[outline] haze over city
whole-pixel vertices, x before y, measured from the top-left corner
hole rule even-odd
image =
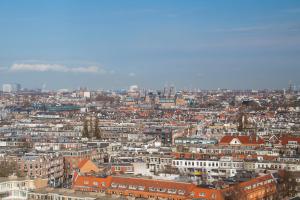
[[[300,0],[48,0],[0,0],[0,200],[9,200],[300,200]]]
[[[232,1],[222,0],[213,2],[209,1],[179,1],[175,0],[157,1],[97,1],[61,0],[44,1],[34,0],[26,1],[11,0],[0,2],[0,84],[16,82],[27,88],[41,88],[43,84],[48,89],[68,88],[72,89],[84,86],[94,89],[102,88],[106,89],[125,88],[136,84],[143,88],[160,88],[166,85],[174,85],[178,88],[190,88],[213,89],[221,88],[240,89],[286,88],[290,81],[298,87],[300,70],[300,1],[291,0],[279,1],[274,0]]]

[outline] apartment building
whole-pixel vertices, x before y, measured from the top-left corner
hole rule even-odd
[[[147,168],[152,172],[156,173],[164,171],[166,168],[166,166],[170,166],[172,165],[172,161],[173,157],[169,155],[152,154],[148,156],[146,156],[146,158]]]
[[[47,184],[47,179],[36,179],[16,178],[0,178],[0,199],[5,200],[24,200],[28,199],[28,192],[37,188],[45,187]]]
[[[174,159],[172,162],[172,166],[177,168],[183,173],[193,174],[196,175],[201,174],[205,174],[209,177],[208,178],[212,180],[216,179],[216,181],[219,177],[223,177],[226,178],[235,176],[238,171],[244,169],[244,162],[241,160],[235,160],[231,157],[221,157],[223,158],[212,160],[203,160],[181,159]]]
[[[172,199],[176,200],[193,199],[201,199],[223,200],[222,194],[220,190],[214,189],[201,188],[191,183],[189,183],[170,181],[154,180],[142,178],[123,177],[119,177],[111,176],[105,177],[87,176],[76,174],[74,177],[73,189],[77,191],[93,192],[97,192],[119,198],[124,197],[132,198],[133,199],[137,198],[154,199]]]
[[[49,185],[54,186],[58,186],[62,184],[63,178],[64,164],[62,155],[57,153],[37,154],[39,153],[28,153],[23,156],[18,158],[17,161],[18,169],[21,174],[22,175],[31,178],[43,178],[48,179],[48,181]]]

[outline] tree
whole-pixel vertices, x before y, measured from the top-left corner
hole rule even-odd
[[[292,172],[284,170],[285,171],[282,171],[279,177],[277,185],[276,192],[274,196],[274,199],[277,200],[282,199],[286,197],[294,197],[296,194],[296,187],[297,185],[295,177],[292,173]]]
[[[11,161],[3,160],[4,161],[0,161],[0,177],[8,177],[10,175],[15,174],[13,173],[17,172],[16,162],[15,161]]]
[[[238,184],[236,184],[227,190],[224,194],[224,199],[227,200],[245,200],[247,199],[244,191],[242,187],[237,183]]]
[[[99,121],[98,117],[96,117],[94,125],[94,135],[97,139],[101,139],[102,138],[101,133],[101,132],[98,125],[99,125]]]
[[[89,136],[88,123],[87,119],[85,119],[82,132],[82,137],[84,137],[89,138]]]
[[[94,129],[93,125],[92,116],[90,119],[90,125],[89,123],[90,129],[89,127],[90,134],[89,132],[89,137],[93,137],[94,133]]]

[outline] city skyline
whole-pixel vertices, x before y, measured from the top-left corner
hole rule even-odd
[[[26,88],[38,88],[45,84],[47,89],[76,88],[83,86],[94,89],[101,88],[105,89],[126,88],[131,85],[138,85],[142,88],[161,88],[165,85],[174,85],[178,88],[186,88],[215,89],[219,88],[240,89],[262,89],[287,88],[289,80],[299,88],[300,60],[299,54],[300,48],[300,1],[240,1],[236,2],[218,1],[213,3],[202,1],[129,1],[46,1],[0,1],[0,24],[2,28],[0,34],[0,84],[11,83],[19,83]]]

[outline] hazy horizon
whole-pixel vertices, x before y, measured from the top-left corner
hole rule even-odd
[[[167,85],[173,85],[177,88],[183,88],[215,89],[219,88],[238,89],[277,89],[287,88],[290,81],[299,88],[300,84],[300,1],[289,0],[285,1],[272,0],[262,1],[257,0],[251,1],[179,1],[175,0],[157,1],[102,1],[58,0],[48,1],[30,0],[26,1],[11,0],[0,2],[0,84],[17,82],[25,88],[41,88],[44,83],[47,89],[54,89],[65,88],[72,89],[84,86],[94,89],[99,88],[106,89],[127,88],[131,85],[137,85],[142,88],[161,88]]]

